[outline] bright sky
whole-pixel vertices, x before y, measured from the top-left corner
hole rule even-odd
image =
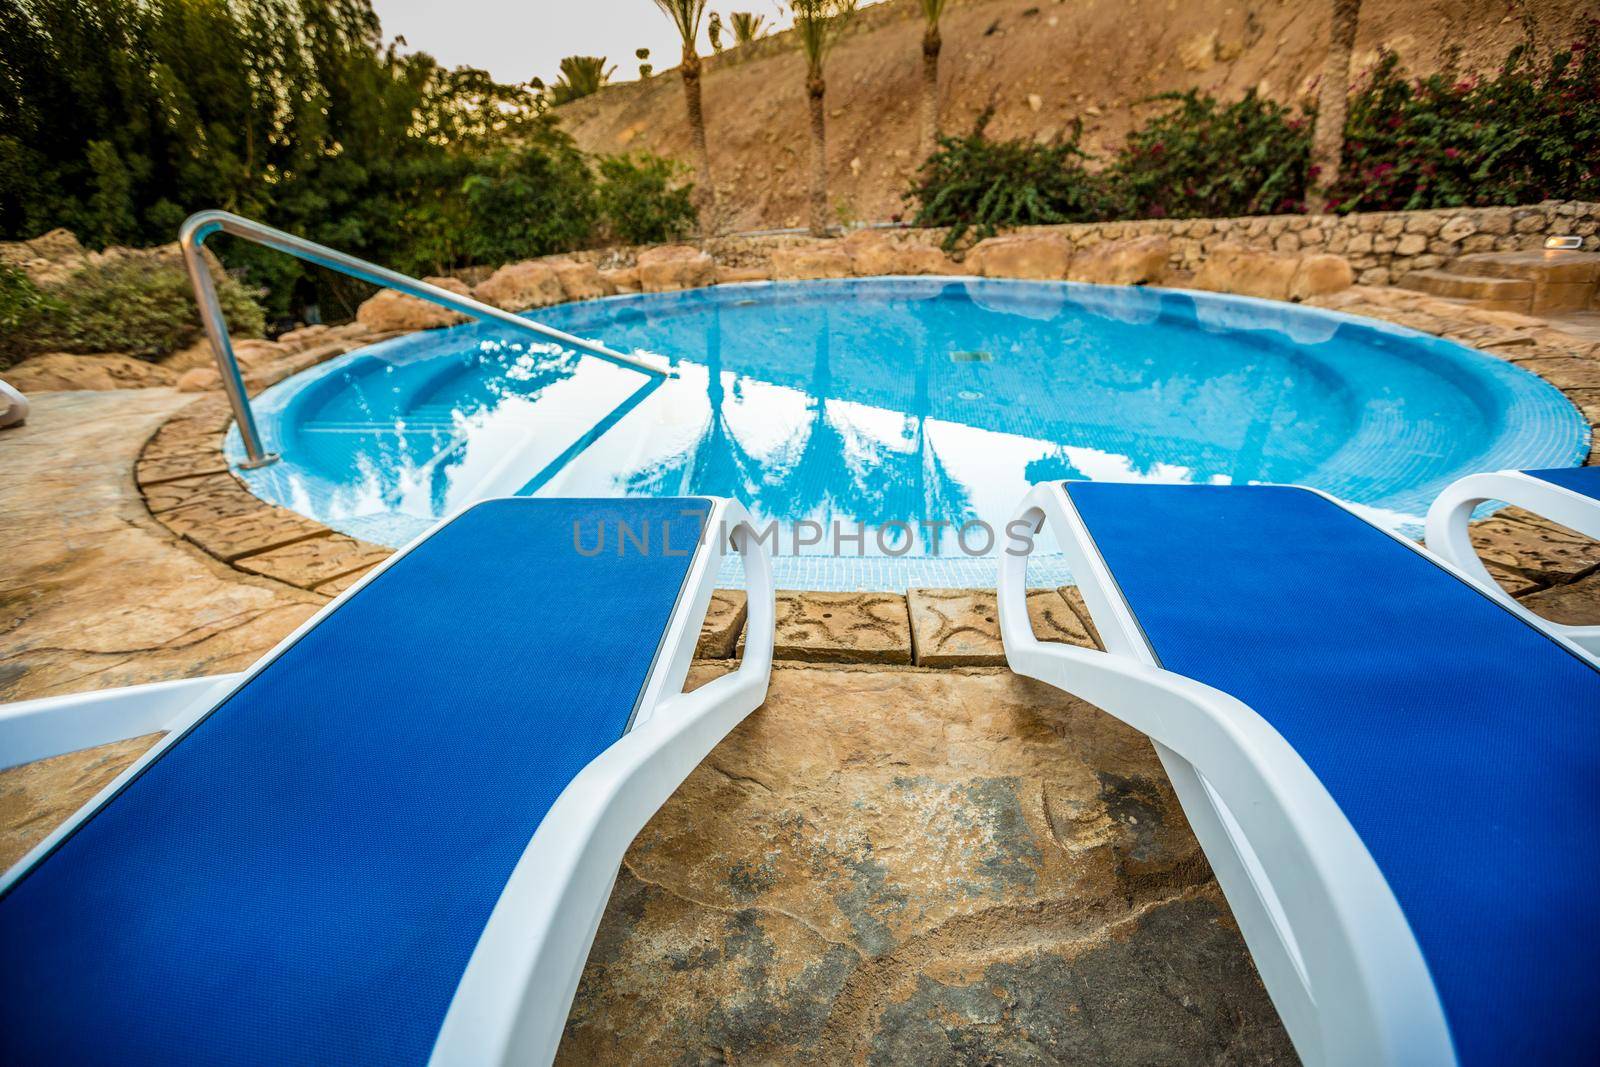
[[[612,79],[620,81],[637,78],[636,48],[649,47],[652,62],[659,71],[676,66],[682,50],[674,24],[649,0],[372,0],[386,38],[406,37],[408,51],[426,51],[448,66],[469,65],[486,69],[500,82],[523,82],[536,75],[551,83],[557,78],[559,59],[571,54],[604,55],[617,69]],[[767,16],[769,27],[780,20],[774,0],[713,0],[707,9],[722,12],[725,23],[731,11],[750,11]],[[701,53],[709,52],[702,23]],[[726,43],[732,40],[731,30],[724,29]]]

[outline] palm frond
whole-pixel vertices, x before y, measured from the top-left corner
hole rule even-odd
[[[656,6],[671,18],[679,33],[686,49],[694,48],[707,0],[654,0]]]

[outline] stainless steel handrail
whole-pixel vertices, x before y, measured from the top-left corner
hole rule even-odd
[[[208,210],[191,215],[181,226],[179,239],[205,330],[210,341],[226,391],[234,411],[247,456],[242,468],[251,469],[268,465],[280,457],[263,449],[241,372],[234,354],[213,281],[202,254],[204,242],[214,232],[226,233],[353,277],[390,288],[478,319],[489,320],[584,351],[650,375],[668,377],[668,370],[641,359],[612,350],[599,342],[587,340],[257,222],[224,211]]]

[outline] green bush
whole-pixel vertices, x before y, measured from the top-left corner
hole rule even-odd
[[[462,236],[468,262],[496,264],[570,250],[588,244],[597,220],[593,178],[583,156],[565,136],[492,157],[461,185],[468,214],[468,229]]]
[[[1515,49],[1495,78],[1455,80],[1442,74],[1414,81],[1407,78],[1393,53],[1384,57],[1366,85],[1351,98],[1341,176],[1334,189],[1333,205],[1343,211],[1405,210],[1443,207],[1527,204],[1549,198],[1600,199],[1600,22],[1591,22],[1581,38],[1539,63],[1524,49]]]
[[[179,266],[141,257],[123,259],[79,271],[62,282],[45,288],[20,312],[18,328],[5,330],[11,361],[45,351],[80,353],[120,352],[155,361],[200,339],[202,328],[187,275]],[[217,285],[218,297],[233,336],[261,337],[265,317],[254,296],[233,278],[224,276]],[[12,276],[0,284],[8,299],[19,290]]]
[[[625,155],[602,158],[598,165],[600,183],[597,193],[599,211],[609,236],[625,244],[661,243],[679,239],[693,232],[697,224],[697,215],[693,202],[693,185],[682,181],[686,168],[671,160],[645,153],[637,156]]]
[[[1126,215],[1139,218],[1200,218],[1299,212],[1304,210],[1305,179],[1310,146],[1310,122],[1281,106],[1250,93],[1231,105],[1192,90],[1155,97],[1174,105],[1133,132],[1107,172]]]
[[[38,288],[24,272],[8,265],[0,264],[0,369],[6,368],[29,354],[27,340],[43,317],[58,309],[57,304]]]
[[[980,239],[994,234],[999,228],[1098,220],[1113,216],[1115,206],[1103,179],[1084,169],[1085,154],[1078,147],[1080,128],[1067,139],[1045,144],[1027,140],[990,140],[985,133],[991,112],[984,113],[967,136],[941,138],[939,145],[920,168],[904,198],[917,206],[914,225],[951,228],[944,243],[949,249],[971,231]]]

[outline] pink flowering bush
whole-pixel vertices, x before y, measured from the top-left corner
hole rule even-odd
[[[1552,198],[1600,200],[1600,21],[1593,21],[1578,40],[1538,62],[1523,47],[1513,51],[1495,78],[1407,78],[1394,55],[1387,55],[1351,98],[1343,165],[1333,201],[1337,211],[1360,211],[1524,204]]]

